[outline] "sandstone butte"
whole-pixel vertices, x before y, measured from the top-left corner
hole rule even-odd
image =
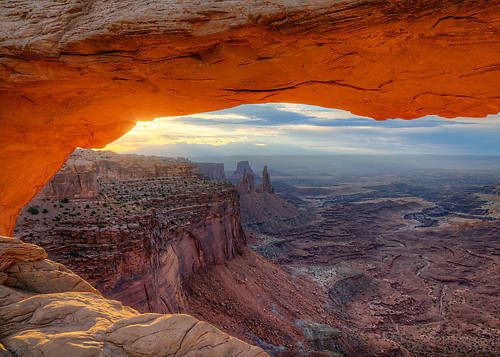
[[[76,147],[98,148],[118,138],[140,121],[161,117],[212,111],[248,103],[287,102],[310,104],[346,110],[376,119],[399,118],[409,119],[426,115],[482,117],[500,112],[500,3],[495,0],[339,0],[163,1],[103,1],[51,0],[35,1],[7,0],[0,2],[0,234],[11,235],[18,212],[60,168],[67,157]]]

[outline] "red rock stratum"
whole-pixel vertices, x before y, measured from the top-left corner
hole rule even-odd
[[[342,1],[315,0],[191,1],[42,1],[32,2],[11,0],[0,3],[0,223],[0,234],[11,235],[18,212],[57,171],[75,147],[101,147],[122,135],[138,121],[169,115],[179,115],[210,111],[249,103],[280,102],[306,103],[347,110],[378,119],[399,117],[408,119],[433,114],[449,117],[462,116],[480,117],[500,111],[499,76],[500,4],[494,0]]]

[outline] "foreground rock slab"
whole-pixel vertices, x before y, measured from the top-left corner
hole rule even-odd
[[[262,349],[247,344],[220,331],[210,324],[198,320],[188,315],[176,314],[167,315],[159,314],[142,314],[116,301],[103,298],[92,286],[63,266],[46,259],[46,253],[40,247],[11,238],[0,237],[1,280],[0,291],[0,356],[7,356],[165,356],[268,356]],[[34,270],[29,264],[37,265]],[[17,255],[10,254],[15,250]]]

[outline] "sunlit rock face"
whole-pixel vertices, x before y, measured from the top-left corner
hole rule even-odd
[[[299,1],[166,1],[162,2],[132,1],[80,2],[46,0],[42,2],[4,1],[0,4],[0,123],[2,132],[0,143],[0,233],[11,235],[19,209],[31,199],[60,167],[75,147],[100,147],[124,134],[139,120],[150,120],[155,117],[205,112],[249,103],[280,102],[304,103],[349,110],[356,114],[382,119],[398,117],[413,118],[431,114],[453,117],[458,115],[479,117],[500,111],[498,64],[500,4],[496,1],[383,1]]]

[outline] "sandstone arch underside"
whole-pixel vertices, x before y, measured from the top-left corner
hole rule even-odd
[[[356,114],[382,119],[399,117],[409,119],[435,113],[445,117],[466,116],[479,117],[500,112],[500,4],[496,1],[423,0],[413,1],[348,0],[196,1],[65,1],[45,0],[36,2],[20,1],[1,1],[0,9],[0,234],[11,235],[18,212],[44,185],[76,147],[92,148],[101,147],[122,135],[138,121],[162,116],[198,113],[251,103],[278,102],[295,102],[349,110]]]

